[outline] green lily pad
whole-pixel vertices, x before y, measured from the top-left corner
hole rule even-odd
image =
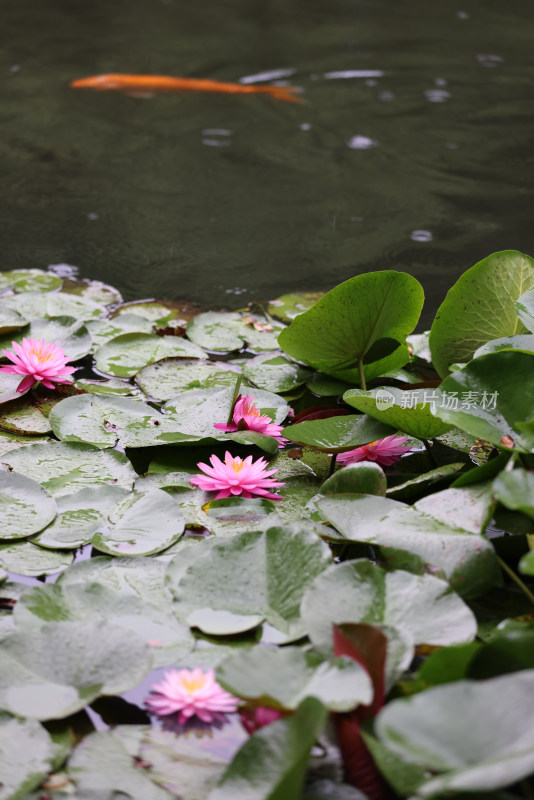
[[[405,634],[416,644],[441,645],[472,641],[477,633],[476,619],[470,609],[446,583],[430,575],[416,575],[400,570],[387,572],[377,565],[367,560],[356,560],[333,565],[317,576],[305,591],[301,608],[302,617],[309,636],[314,644],[327,651],[332,650],[332,624],[355,623],[365,622],[370,624],[390,626]]]
[[[0,335],[4,336],[18,330],[26,325],[28,321],[15,310],[3,305],[0,305]]]
[[[92,538],[92,545],[101,552],[113,555],[147,555],[165,550],[180,538],[184,529],[184,519],[176,502],[169,494],[156,488],[130,494],[99,525]]]
[[[139,333],[125,333],[109,341],[97,350],[95,354],[95,362],[97,369],[104,373],[120,377],[132,377],[144,367],[157,361],[170,357],[201,358],[205,357],[205,352],[193,343],[180,337],[172,336],[161,336]]]
[[[48,732],[41,724],[34,720],[26,720],[15,718],[7,714],[0,714],[0,773],[1,777],[0,796],[3,800],[16,800],[25,796],[27,792],[38,787],[45,777],[52,769],[55,751],[53,741]]]
[[[528,430],[529,421],[534,420],[534,355],[515,351],[501,351],[477,358],[460,371],[454,373],[444,380],[437,392],[442,401],[435,412],[439,418],[471,434],[500,446],[510,447],[521,452],[534,451],[534,430]],[[458,399],[458,409],[451,405],[451,398]]]
[[[17,390],[23,378],[19,375],[0,372],[0,404],[1,404],[18,399],[26,394],[29,390],[29,388],[22,392],[18,392]]]
[[[252,351],[274,350],[277,346],[277,336],[283,326],[279,324],[274,326],[274,330],[270,331],[256,329],[253,324],[246,324],[242,315],[237,312],[209,312],[200,314],[190,321],[187,327],[187,337],[193,342],[206,350],[218,352],[229,352],[243,348],[247,344]],[[263,318],[257,318],[263,326],[267,326],[267,320]]]
[[[396,432],[396,429],[366,415],[345,415],[302,422],[287,427],[284,431],[284,437],[293,442],[328,453],[342,453],[385,437]]]
[[[12,573],[29,577],[39,577],[45,575],[52,575],[64,571],[72,564],[74,556],[72,552],[44,549],[36,545],[31,541],[13,541],[6,544],[0,544],[0,566]]]
[[[360,411],[409,435],[419,439],[428,439],[444,434],[452,426],[433,416],[431,410],[436,404],[436,396],[434,392],[423,389],[402,390],[394,387],[383,387],[370,391],[364,391],[357,389],[351,389],[343,395],[344,402]]]
[[[410,507],[391,499],[367,495],[338,495],[318,500],[317,505],[322,517],[329,522],[348,539],[377,545],[382,548],[382,554],[392,566],[398,566],[420,573],[431,570],[447,579],[462,596],[475,597],[483,593],[500,581],[500,572],[494,549],[485,538],[460,527],[465,518],[466,524],[470,513],[474,522],[486,517],[488,509],[486,495],[478,503],[468,489],[449,490],[432,495]],[[460,493],[450,497],[450,502],[444,499],[442,509],[438,495],[448,492],[467,492],[462,504]],[[455,521],[454,527],[447,523],[451,518]],[[458,509],[453,508],[456,500]]]
[[[274,527],[264,532],[251,531],[211,545],[203,550],[183,574],[179,556],[170,562],[168,574],[176,601],[175,610],[178,616],[207,633],[224,634],[229,628],[231,633],[249,629],[264,620],[289,638],[296,639],[304,635],[305,629],[300,618],[299,606],[305,588],[314,577],[331,563],[330,549],[312,533],[297,532]],[[214,611],[227,613],[226,623],[215,620]],[[233,616],[239,617],[238,625],[234,624]],[[287,569],[287,563],[292,563],[291,573]]]
[[[290,323],[294,318],[310,308],[324,296],[324,292],[307,292],[297,292],[285,294],[270,302],[267,307],[269,315],[286,323]]]
[[[278,351],[274,353],[270,352],[255,357],[247,361],[243,368],[243,373],[250,382],[262,389],[272,392],[288,392],[310,380],[312,374],[311,370],[293,362]]]
[[[534,335],[530,334],[520,334],[520,335],[504,337],[490,341],[478,348],[473,355],[473,358],[477,358],[483,355],[504,350],[516,350],[528,353],[534,353]]]
[[[407,763],[422,766],[430,773],[429,779],[418,788],[416,797],[423,798],[463,792],[489,792],[514,783],[531,774],[534,769],[534,670],[528,670],[483,681],[460,681],[431,689],[407,699],[394,700],[381,711],[375,721],[375,730],[380,740]],[[469,732],[464,725],[465,718],[470,720]]]
[[[34,394],[27,396],[23,396],[0,405],[0,429],[18,434],[42,434],[51,431],[51,427],[47,415],[41,410],[44,406]]]
[[[26,477],[12,472],[0,472],[0,504],[2,523],[0,530],[0,540],[23,538],[35,534],[47,526],[56,516],[56,503],[52,496],[37,482]]]
[[[534,260],[518,251],[507,250],[492,254],[476,264],[462,275],[450,290],[437,313],[430,332],[430,347],[434,366],[440,376],[446,377],[452,365],[458,362],[469,362],[477,349],[489,341],[528,332],[519,318],[515,306],[516,301],[528,290],[534,287]]]
[[[63,280],[55,274],[38,269],[17,269],[0,273],[0,290],[11,289],[18,293],[31,292],[47,292],[55,290],[61,287]]]
[[[116,485],[128,489],[132,487],[135,477],[135,473],[129,461],[123,454],[113,450],[99,451],[89,445],[58,442],[50,442],[17,448],[2,456],[0,465],[40,482],[43,487],[56,497],[74,492],[85,487],[106,484]]]
[[[104,305],[95,303],[86,299],[61,292],[50,292],[44,296],[39,292],[27,292],[4,298],[4,302],[28,320],[44,317],[53,318],[67,316],[80,321],[84,321],[102,316],[107,312]]]
[[[128,380],[117,378],[109,378],[100,380],[80,379],[74,382],[74,387],[88,393],[93,394],[130,397],[143,398],[143,393],[138,387],[128,382]]]
[[[534,288],[531,291],[527,292],[519,297],[515,304],[516,313],[523,324],[528,330],[534,333]]]
[[[367,380],[403,366],[409,361],[409,353],[404,342],[417,323],[423,303],[423,291],[417,280],[408,274],[394,271],[383,271],[360,275],[344,282],[327,293],[314,307],[297,317],[279,336],[279,346],[292,357],[332,376],[354,383],[360,383],[360,364]]]
[[[520,511],[534,520],[534,473],[520,468],[510,472],[502,471],[496,479],[493,485],[495,496],[506,508]]]
[[[91,338],[87,329],[83,323],[71,316],[59,316],[54,319],[41,318],[42,304],[38,318],[33,318],[29,325],[19,330],[14,335],[0,336],[0,349],[12,349],[12,340],[22,343],[22,338],[33,338],[55,344],[62,348],[67,361],[76,361],[89,353],[91,349]]]
[[[223,661],[217,670],[217,680],[231,693],[255,704],[293,710],[307,697],[316,697],[329,711],[346,712],[360,704],[370,705],[373,695],[373,687],[368,673],[360,664],[346,657],[326,660],[322,657],[296,647],[274,648],[256,648],[250,651],[240,652]]]
[[[23,446],[43,443],[51,441],[48,436],[42,436],[19,435],[10,431],[8,432],[0,429],[0,465],[2,462],[2,456],[12,450],[17,449]]]
[[[224,774],[219,784],[210,795],[210,800],[249,800],[250,798],[280,800],[284,798],[297,798],[301,796],[310,751],[326,722],[326,711],[320,702],[314,698],[306,698],[295,713],[286,719],[279,720],[256,731],[238,752]]]
[[[143,316],[132,313],[115,317],[111,320],[107,319],[98,319],[87,322],[87,328],[91,336],[94,349],[98,349],[109,341],[121,335],[128,333],[140,333],[153,334],[152,323]]]
[[[121,592],[99,583],[65,583],[34,587],[26,592],[16,606],[14,612],[15,624],[69,621],[80,621],[105,625],[109,623],[131,632],[146,642],[153,654],[154,667],[161,667],[178,661],[192,650],[195,641],[188,627],[178,622],[171,610],[170,596],[166,609],[151,603],[140,596],[127,592]]]
[[[134,687],[149,673],[151,666],[149,647],[132,631],[114,625],[64,621],[33,625],[19,625],[13,634],[3,640],[0,655],[0,708],[22,717],[43,720],[62,718],[79,710],[101,695],[115,695]]]
[[[186,391],[190,391],[227,386],[234,387],[240,370],[235,367],[224,362],[212,362],[202,361],[195,363],[181,359],[168,359],[142,368],[135,377],[135,381],[147,395],[158,400],[169,400]]]
[[[113,510],[117,505],[129,495],[128,490],[117,486],[104,486],[83,489],[71,495],[64,495],[57,498],[57,515],[53,522],[33,538],[33,542],[44,548],[57,549],[72,549],[90,543],[93,536],[101,523]]]
[[[81,279],[83,280],[75,280],[67,278],[63,280],[62,292],[75,295],[80,296],[97,304],[109,306],[122,303],[122,297],[119,291],[114,287],[97,280]]]
[[[441,483],[450,483],[456,474],[464,468],[465,464],[462,461],[450,464],[446,464],[388,488],[386,493],[388,498],[399,500],[407,503],[415,501],[421,496],[427,494],[427,490],[432,487],[438,488]]]
[[[378,464],[371,462],[359,462],[347,466],[336,472],[323,483],[320,489],[321,494],[326,495],[350,494],[358,493],[385,496],[387,484],[386,477],[382,469]]]

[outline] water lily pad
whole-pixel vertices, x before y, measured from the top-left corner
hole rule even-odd
[[[461,792],[489,792],[516,782],[531,774],[534,768],[534,671],[528,670],[483,681],[460,681],[431,689],[409,698],[391,701],[379,714],[375,722],[375,729],[381,741],[406,762],[424,767],[432,776],[418,788],[416,796],[422,798]],[[470,720],[469,732],[464,725],[465,718]]]
[[[262,389],[272,392],[287,392],[305,383],[310,379],[312,374],[311,370],[288,359],[278,351],[262,354],[247,361],[243,369],[244,376],[252,383]]]
[[[367,560],[356,560],[333,565],[317,576],[305,591],[301,608],[302,618],[312,642],[319,647],[329,651],[332,647],[332,624],[367,622],[371,624],[391,626],[406,634],[417,644],[441,645],[472,641],[477,633],[476,619],[470,609],[446,583],[430,575],[416,575],[400,570],[387,572],[377,565]]]
[[[180,538],[184,528],[184,519],[176,502],[169,494],[156,488],[145,491],[132,493],[121,502],[99,525],[91,542],[99,551],[114,555],[147,555],[164,550]]]
[[[290,356],[332,376],[354,383],[360,383],[360,366],[368,380],[403,366],[409,359],[409,352],[404,343],[406,336],[411,333],[417,323],[423,303],[423,290],[417,280],[408,274],[394,271],[382,271],[357,276],[344,282],[330,291],[312,308],[296,318],[279,336],[279,344]]]
[[[219,611],[230,612],[228,621],[232,633],[236,632],[231,616],[252,617],[254,625],[263,619],[290,638],[296,639],[304,635],[305,629],[300,619],[299,605],[305,588],[314,577],[331,563],[330,549],[312,533],[294,533],[289,530],[274,527],[264,532],[250,532],[213,544],[201,552],[182,574],[179,556],[169,564],[169,576],[176,601],[175,609],[180,618],[190,622],[207,634],[212,632],[211,613]],[[217,622],[214,632],[219,635],[225,632]],[[242,624],[241,630],[250,629],[246,620]],[[289,562],[293,570],[286,570]]]
[[[59,288],[62,284],[62,278],[51,273],[38,269],[17,269],[0,273],[0,290],[13,289],[16,293],[31,292],[48,292]]]
[[[6,544],[0,544],[0,566],[12,573],[29,577],[38,577],[44,575],[52,575],[64,571],[72,564],[74,556],[72,552],[44,549],[36,545],[31,541],[13,541]]]
[[[529,353],[534,353],[534,335],[530,334],[520,334],[520,335],[504,337],[490,341],[478,348],[473,355],[473,358],[477,358],[483,355],[504,350],[516,350]]]
[[[123,454],[113,450],[99,451],[89,445],[58,442],[50,442],[22,447],[3,455],[0,467],[20,473],[41,483],[43,487],[56,497],[74,492],[85,487],[106,484],[116,485],[130,490],[135,478],[135,473],[129,461]]]
[[[4,305],[0,305],[0,335],[4,336],[4,335],[9,334],[23,327],[27,324],[27,320],[17,312],[9,307]]]
[[[26,592],[16,606],[14,612],[15,624],[44,622],[79,621],[101,624],[109,623],[132,632],[148,644],[153,654],[154,667],[162,667],[179,660],[193,649],[195,641],[188,627],[178,622],[171,610],[171,597],[166,608],[150,603],[139,595],[118,591],[100,583],[65,583],[34,587]]]
[[[132,377],[144,367],[162,359],[174,357],[201,358],[205,357],[205,352],[194,344],[183,338],[174,336],[161,336],[139,333],[125,333],[111,340],[98,349],[95,354],[95,361],[97,369],[104,373],[120,377]]]
[[[347,391],[343,396],[344,402],[364,413],[418,439],[429,439],[443,434],[450,429],[451,425],[438,419],[432,414],[431,410],[436,404],[435,395],[432,391],[421,389],[402,390],[394,387],[383,387],[369,391],[354,389]]]
[[[143,394],[141,390],[127,380],[118,378],[109,378],[100,380],[80,379],[74,382],[74,387],[88,393],[115,396],[130,396],[138,398],[142,398]]]
[[[63,280],[62,292],[75,295],[80,296],[97,304],[109,306],[122,303],[122,297],[119,291],[114,287],[97,280],[91,280],[87,279],[77,280],[67,278]]]
[[[37,788],[52,768],[54,753],[54,745],[49,733],[42,725],[33,720],[26,720],[15,718],[7,714],[0,714],[0,773],[1,777],[0,796],[3,800],[15,800],[23,797],[32,789]]]
[[[274,350],[277,346],[277,336],[283,326],[279,324],[271,325],[265,318],[255,317],[248,315],[244,316],[237,312],[208,312],[197,315],[187,326],[187,336],[194,343],[207,350],[218,352],[229,352],[243,348],[247,344],[252,351]],[[251,320],[250,324],[245,324],[247,316]],[[260,321],[260,325],[253,325],[255,321]]]
[[[107,319],[98,319],[87,322],[87,328],[92,338],[93,346],[95,350],[99,348],[109,341],[121,335],[128,333],[140,333],[153,334],[152,323],[143,316],[132,313],[115,317],[111,320]]]
[[[20,434],[41,434],[49,432],[51,428],[47,415],[42,412],[43,406],[35,395],[27,395],[0,405],[0,429]]]
[[[10,431],[8,432],[0,429],[0,465],[2,461],[1,457],[11,450],[17,449],[23,446],[49,442],[49,437],[42,436],[19,435]]]
[[[534,333],[534,288],[531,291],[527,292],[519,297],[515,304],[516,313],[523,324],[528,330]]]
[[[456,495],[459,506],[456,511],[444,502],[442,513],[438,493],[419,502],[432,501],[424,508],[436,514],[424,513],[418,506],[410,507],[396,501],[371,495],[338,495],[317,500],[317,505],[322,516],[348,539],[381,546],[383,555],[391,564],[421,573],[431,570],[447,579],[462,596],[475,597],[485,592],[500,580],[500,572],[494,549],[485,538],[461,528],[462,520],[462,504]],[[487,513],[486,501],[482,500],[480,511],[477,507],[471,512],[474,519],[482,519]],[[464,513],[469,513],[470,494],[464,502]],[[454,528],[440,518],[455,520]],[[468,492],[464,489],[448,491]]]
[[[76,361],[89,353],[91,349],[91,338],[87,329],[83,323],[71,316],[60,316],[54,319],[41,318],[42,308],[42,303],[38,318],[33,318],[29,325],[17,331],[12,335],[0,336],[0,349],[12,349],[12,340],[21,343],[23,338],[33,338],[55,344],[61,347],[68,361]]]
[[[462,275],[450,290],[437,313],[430,332],[430,347],[434,366],[440,376],[445,377],[455,362],[469,362],[477,349],[488,341],[527,332],[516,311],[515,302],[528,290],[534,288],[534,259],[514,250],[507,250],[492,254],[476,264]]]
[[[436,394],[444,401],[436,408],[435,414],[441,419],[460,428],[470,434],[498,445],[512,448],[521,452],[534,451],[534,431],[528,430],[528,422],[534,419],[534,355],[515,351],[501,351],[477,358],[461,370],[454,373],[443,381]],[[459,398],[458,407],[451,406],[450,397]]]
[[[240,369],[225,362],[212,362],[202,361],[195,363],[181,359],[168,359],[148,366],[140,370],[136,376],[135,381],[147,395],[158,400],[168,400],[179,395],[184,391],[206,389],[224,386],[234,386]]]
[[[134,687],[147,675],[151,668],[150,648],[133,632],[114,625],[64,621],[33,625],[20,625],[13,634],[3,640],[0,655],[0,708],[22,717],[43,720],[62,718],[77,711],[101,695],[115,695]]]
[[[520,468],[509,472],[502,471],[495,481],[493,485],[495,496],[507,509],[517,510],[522,512],[534,520],[534,473]]]
[[[386,477],[381,467],[373,462],[359,462],[347,466],[336,472],[323,483],[320,489],[321,494],[325,495],[352,494],[357,493],[378,495],[385,496],[387,484]]]
[[[349,658],[327,659],[296,647],[274,648],[255,648],[250,651],[240,652],[225,660],[217,669],[217,679],[231,693],[256,704],[294,710],[307,697],[316,697],[329,711],[346,712],[361,704],[370,705],[373,695],[373,687],[368,673],[361,665]]]
[[[287,427],[284,431],[284,436],[290,441],[328,453],[341,453],[382,438],[395,433],[396,429],[366,415],[344,415],[330,418],[301,422]]]
[[[2,523],[0,530],[0,540],[23,538],[35,534],[47,526],[56,517],[56,503],[53,497],[37,482],[27,477],[11,472],[0,472],[0,503]]]
[[[71,549],[90,543],[93,536],[101,523],[113,510],[119,503],[129,495],[128,490],[117,486],[104,486],[83,489],[71,495],[64,495],[57,498],[57,515],[53,522],[33,538],[33,542],[44,548],[59,549]]]
[[[27,292],[27,293],[6,297],[3,302],[27,319],[31,320],[45,316],[51,318],[68,316],[77,320],[84,321],[102,316],[106,311],[105,306],[80,297],[61,292],[51,292],[44,296],[39,292]]]
[[[22,381],[22,376],[15,374],[0,372],[0,404],[2,404],[19,398],[26,394],[29,390],[29,388],[22,392],[18,392],[18,387]]]
[[[324,296],[324,292],[297,292],[285,294],[270,302],[267,307],[267,311],[271,316],[281,320],[282,322],[289,323],[297,316],[310,308]]]

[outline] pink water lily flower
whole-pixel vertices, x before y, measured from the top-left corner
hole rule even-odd
[[[72,367],[66,366],[67,360],[61,347],[52,343],[32,338],[23,338],[22,345],[12,340],[13,351],[3,350],[4,356],[14,363],[1,366],[0,371],[11,374],[18,374],[24,376],[17,388],[17,392],[24,392],[35,383],[40,382],[47,388],[53,389],[55,384],[62,384],[71,383],[66,377],[77,370]]]
[[[337,462],[344,466],[348,464],[365,461],[371,461],[383,466],[389,466],[396,462],[402,455],[410,450],[410,447],[406,445],[407,437],[399,436],[394,434],[349,451],[342,453],[337,456]]]
[[[215,679],[214,669],[204,672],[198,668],[193,670],[183,669],[172,669],[166,673],[162,681],[153,685],[149,696],[144,700],[149,711],[159,716],[178,715],[178,723],[182,725],[194,717],[205,723],[226,721],[226,714],[236,712],[239,700],[223,689]]]
[[[233,423],[229,424],[219,423],[214,424],[214,427],[225,432],[233,432],[243,430],[250,430],[259,432],[272,437],[278,439],[280,448],[288,441],[281,436],[282,430],[282,426],[273,422],[269,416],[261,414],[261,410],[254,404],[254,396],[247,396],[243,397],[240,395],[235,404],[233,414]]]
[[[255,495],[274,500],[282,499],[280,495],[273,494],[266,490],[285,485],[269,477],[278,471],[277,469],[267,470],[268,463],[261,456],[255,463],[251,454],[243,460],[239,456],[233,457],[227,450],[224,463],[214,453],[210,458],[211,466],[200,462],[196,465],[206,474],[190,477],[190,482],[204,490],[217,492],[215,500],[232,496],[239,496],[250,498]]]

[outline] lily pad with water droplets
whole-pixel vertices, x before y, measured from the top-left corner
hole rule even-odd
[[[0,305],[0,335],[4,336],[18,330],[27,324],[27,320],[17,312],[9,307],[4,305]]]
[[[252,351],[274,350],[277,346],[277,336],[284,327],[279,322],[271,326],[265,318],[259,319],[261,325],[250,315],[242,315],[237,312],[208,312],[196,316],[189,324],[187,328],[187,337],[193,342],[207,350],[217,352],[230,352],[241,349],[247,344]],[[251,318],[250,324],[246,323],[247,316]]]
[[[152,323],[147,319],[139,314],[124,314],[118,317],[111,319],[98,319],[87,322],[87,328],[91,336],[93,344],[93,350],[97,350],[109,341],[121,335],[128,333],[140,333],[153,334]]]
[[[26,796],[27,792],[37,788],[52,768],[55,752],[54,744],[47,730],[38,721],[15,718],[8,714],[0,714],[0,799],[5,800],[16,800]]]
[[[85,324],[71,316],[60,316],[54,319],[41,318],[42,308],[38,318],[35,318],[25,327],[10,335],[0,337],[0,349],[12,349],[12,340],[22,343],[23,338],[32,338],[45,341],[60,346],[68,362],[75,361],[87,355],[91,349],[91,338]]]
[[[166,359],[141,369],[135,377],[135,381],[147,395],[158,400],[169,400],[186,391],[190,391],[227,386],[234,387],[241,370],[236,367],[225,362],[209,362],[204,360],[194,363],[181,359]],[[249,383],[243,381],[242,388],[246,387]]]
[[[52,575],[66,570],[73,562],[73,553],[69,551],[51,550],[44,549],[36,545],[31,541],[14,541],[4,544],[0,544],[0,566],[11,573],[28,577],[39,577],[45,575]]]
[[[312,371],[306,367],[289,360],[279,351],[259,355],[247,361],[243,368],[244,375],[250,382],[262,389],[273,392],[288,392],[309,381],[312,375]]]
[[[29,292],[4,298],[4,302],[28,320],[44,317],[53,318],[66,316],[83,321],[103,316],[106,312],[105,306],[83,298],[60,292],[52,292],[43,296],[40,292]]]
[[[11,472],[0,472],[0,509],[1,515],[0,540],[18,539],[30,536],[42,530],[55,518],[57,510],[54,498],[37,482],[27,477]]]
[[[0,273],[0,290],[11,289],[17,293],[34,292],[46,292],[53,291],[61,287],[63,281],[62,278],[54,274],[38,269],[17,269]]]
[[[170,336],[160,336],[136,332],[123,334],[109,341],[97,350],[95,354],[96,368],[104,373],[120,377],[132,377],[144,367],[160,360],[173,357],[192,358],[197,359],[205,357],[205,352],[193,343],[180,337]]]

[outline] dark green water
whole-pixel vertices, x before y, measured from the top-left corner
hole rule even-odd
[[[497,249],[516,248],[534,255],[533,196],[534,4],[529,0],[312,0],[91,0],[3,0],[0,4],[4,45],[1,54],[2,180],[0,246],[2,268],[45,266],[64,262],[78,267],[81,275],[114,283],[128,299],[147,297],[183,298],[238,307],[253,299],[269,299],[291,289],[326,289],[359,272],[377,268],[405,269],[423,282],[428,296],[427,320],[455,278],[468,266]],[[107,72],[150,73],[234,81],[272,70],[287,70],[289,82],[301,87],[306,104],[296,105],[261,97],[191,93],[141,98],[69,89],[72,79]],[[361,77],[361,71],[378,71],[381,76]]]

